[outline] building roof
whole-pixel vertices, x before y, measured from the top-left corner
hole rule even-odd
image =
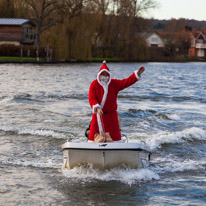
[[[205,41],[206,39],[206,34],[204,34],[201,32],[199,32],[199,35],[198,33],[195,37],[194,35],[195,39],[198,39],[201,35],[204,39]]]
[[[155,32],[151,33],[141,32],[143,33],[138,33],[140,36],[146,39],[150,37],[155,34],[156,35],[160,38],[161,38],[159,34]]]
[[[35,24],[32,20],[20,18],[0,18],[0,25],[5,25],[16,26],[20,26],[24,24],[29,23],[35,25]]]

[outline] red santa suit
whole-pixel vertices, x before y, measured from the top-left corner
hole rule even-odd
[[[99,71],[97,77],[97,79],[92,82],[90,86],[89,93],[89,102],[93,112],[92,119],[90,127],[89,140],[88,138],[89,143],[94,141],[94,135],[103,131],[103,127],[104,127],[105,132],[109,132],[111,137],[114,141],[121,141],[120,127],[118,119],[117,106],[117,96],[119,92],[120,91],[132,85],[137,81],[139,80],[139,77],[136,70],[132,75],[131,74],[128,78],[121,80],[115,79],[111,79],[111,76],[109,68],[107,66],[105,61],[104,61],[102,66]],[[106,84],[100,80],[100,76],[103,71],[106,71],[109,75],[109,80]],[[103,122],[103,125],[99,115],[97,113],[97,108],[101,108],[103,112],[102,118]]]

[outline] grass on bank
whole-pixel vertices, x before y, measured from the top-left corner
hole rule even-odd
[[[90,58],[86,60],[74,59],[70,59],[58,60],[55,62],[75,62],[79,63],[84,62],[103,62],[104,60],[107,62],[128,62],[123,59],[117,58]],[[31,57],[16,57],[4,56],[0,56],[0,62],[42,62],[46,61],[42,58],[39,58],[39,61],[37,61],[37,58]],[[164,62],[206,62],[206,58],[192,57],[177,57],[169,60],[168,59],[163,61]],[[155,62],[155,60],[148,60],[148,62]],[[160,60],[156,60],[156,61],[161,62]]]
[[[15,60],[13,61],[17,60],[16,61],[22,60],[25,61],[23,60],[28,61],[37,61],[37,58],[27,57],[14,57],[0,56],[0,60]],[[43,60],[41,57],[39,61],[43,61]]]
[[[105,61],[112,62],[119,62],[123,61],[122,59],[114,58],[89,58],[91,59],[83,60],[70,59],[64,60],[58,60],[61,62],[82,62],[86,61],[91,62],[101,62],[105,60]],[[4,56],[0,56],[0,60],[9,61],[31,61],[36,62],[37,60],[37,58],[31,57],[16,57]],[[40,58],[39,61],[44,61],[44,59]]]

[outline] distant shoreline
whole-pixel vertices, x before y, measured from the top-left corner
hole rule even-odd
[[[100,63],[104,60],[105,60],[110,63],[136,63],[147,62],[151,62],[174,63],[178,63],[197,62],[206,62],[206,59],[204,58],[189,58],[191,59],[186,58],[165,60],[130,60],[112,59],[102,58],[98,59],[86,60],[77,60],[73,59],[67,60],[46,61],[42,59],[39,61],[35,60],[35,58],[32,58],[28,59],[24,58],[20,59],[20,58],[15,59],[15,58],[10,59],[6,59],[0,58],[0,64],[62,64],[81,63]]]

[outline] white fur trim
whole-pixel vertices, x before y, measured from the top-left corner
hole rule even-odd
[[[104,70],[100,70],[102,71],[98,73],[97,78],[98,83],[103,87],[104,91],[104,93],[101,104],[101,108],[103,108],[107,97],[108,91],[108,87],[111,81],[111,76],[109,71],[105,69],[102,69]],[[104,71],[105,71],[110,75],[109,82],[108,80],[107,84],[102,84],[99,78],[100,74]]]
[[[108,87],[111,81],[111,76],[110,72],[106,69],[104,69],[100,71],[97,76],[97,80],[99,84],[103,87],[104,91],[103,97],[101,103],[101,108],[103,108],[107,98],[108,92]],[[105,71],[110,75],[109,82],[108,80],[107,84],[102,84],[99,78],[100,74],[104,71]],[[102,124],[99,116],[97,113],[97,123],[98,121],[99,132],[103,131]]]
[[[108,93],[108,86],[103,86],[104,90],[104,93],[101,104],[101,108],[103,108],[106,101],[106,100]]]
[[[94,104],[92,109],[93,113],[97,113],[97,108],[101,108],[102,107],[98,104],[95,105]]]
[[[90,140],[88,140],[88,143],[94,143],[94,141]]]
[[[104,130],[103,129],[101,121],[99,114],[97,114],[97,120],[99,129],[99,133],[100,133]]]
[[[100,84],[100,82],[99,77],[101,73],[105,71],[106,72],[110,75],[110,79],[111,79],[111,73],[106,69],[104,69],[100,71],[97,75],[97,79]],[[111,80],[109,80],[109,81],[110,81]]]
[[[137,70],[134,72],[137,79],[138,80],[140,80],[142,78],[137,74],[138,70]]]
[[[105,63],[106,65],[106,59],[105,61],[104,59],[103,64]]]

